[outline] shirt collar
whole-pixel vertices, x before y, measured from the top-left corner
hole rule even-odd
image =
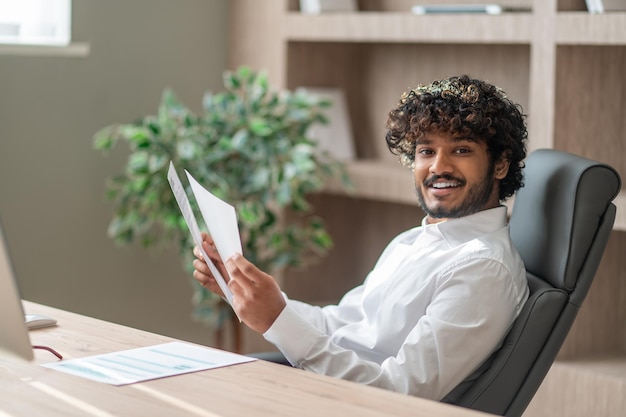
[[[466,242],[482,235],[492,233],[506,226],[507,224],[507,206],[501,205],[491,209],[483,210],[473,214],[459,218],[449,219],[440,223],[428,224],[425,216],[422,222],[422,226],[424,233],[430,233],[439,235],[450,244],[455,246]]]

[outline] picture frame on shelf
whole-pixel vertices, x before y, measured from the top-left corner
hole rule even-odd
[[[318,14],[330,12],[354,12],[358,10],[357,4],[357,0],[300,0],[300,11],[304,14]]]
[[[317,124],[310,126],[308,133],[311,138],[317,142],[320,150],[328,152],[331,156],[338,160],[346,162],[355,160],[356,156],[353,135],[346,98],[344,91],[337,88],[313,87],[299,87],[298,90],[304,92],[314,98],[329,101],[331,105],[325,108],[325,115],[328,120],[328,124]]]

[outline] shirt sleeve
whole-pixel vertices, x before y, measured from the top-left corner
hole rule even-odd
[[[292,325],[301,325],[303,322],[295,323],[294,320],[303,320],[320,331],[324,334],[331,334],[339,328],[348,323],[357,321],[363,318],[362,312],[360,306],[363,290],[369,279],[369,274],[362,284],[347,292],[342,298],[339,306],[335,305],[324,306],[326,307],[315,306],[295,300],[291,300],[283,293],[289,308],[284,309],[282,314],[283,318],[279,317],[272,327],[276,327],[273,332],[271,328],[264,335],[269,341],[268,337],[277,337],[278,329],[282,320],[286,322],[282,327],[287,328]],[[412,240],[415,228],[404,232],[395,237],[387,246],[384,250],[376,263],[375,267],[384,262],[398,242],[405,240]]]
[[[519,306],[526,294],[521,294],[510,273],[501,263],[488,259],[474,259],[459,265],[438,277],[437,289],[425,313],[410,331],[396,354],[379,363],[362,359],[354,349],[347,349],[332,342],[332,331],[328,331],[328,315],[335,317],[342,314],[341,306],[327,311],[318,307],[312,321],[310,309],[290,302],[264,336],[270,342],[276,345],[293,365],[318,373],[421,397],[440,400],[485,360],[498,346],[516,316]],[[348,310],[354,310],[355,304],[348,303]]]
[[[346,324],[352,322],[360,320],[362,316],[359,305],[363,289],[363,284],[349,291],[343,296],[339,306],[335,305],[330,305],[322,307],[290,299],[283,293],[288,304],[272,326],[264,335],[264,336],[279,332],[278,327],[288,328],[293,325],[301,325],[293,320],[303,320],[311,326],[318,330],[323,334],[329,335]],[[283,320],[287,321],[281,326],[280,322]],[[270,332],[273,327],[274,331]]]

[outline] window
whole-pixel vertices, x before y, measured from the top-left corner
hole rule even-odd
[[[71,38],[71,0],[0,0],[0,44],[35,45],[46,45],[65,46],[69,45]]]

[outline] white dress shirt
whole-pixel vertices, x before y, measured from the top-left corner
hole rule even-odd
[[[288,299],[286,307],[263,337],[279,348],[292,365],[314,372],[421,397],[439,400],[467,377],[497,348],[528,297],[528,287],[523,263],[510,240],[505,207],[501,206],[464,217],[433,224],[422,222],[422,226],[405,231],[392,240],[362,284],[348,292],[337,305],[319,307]]]

